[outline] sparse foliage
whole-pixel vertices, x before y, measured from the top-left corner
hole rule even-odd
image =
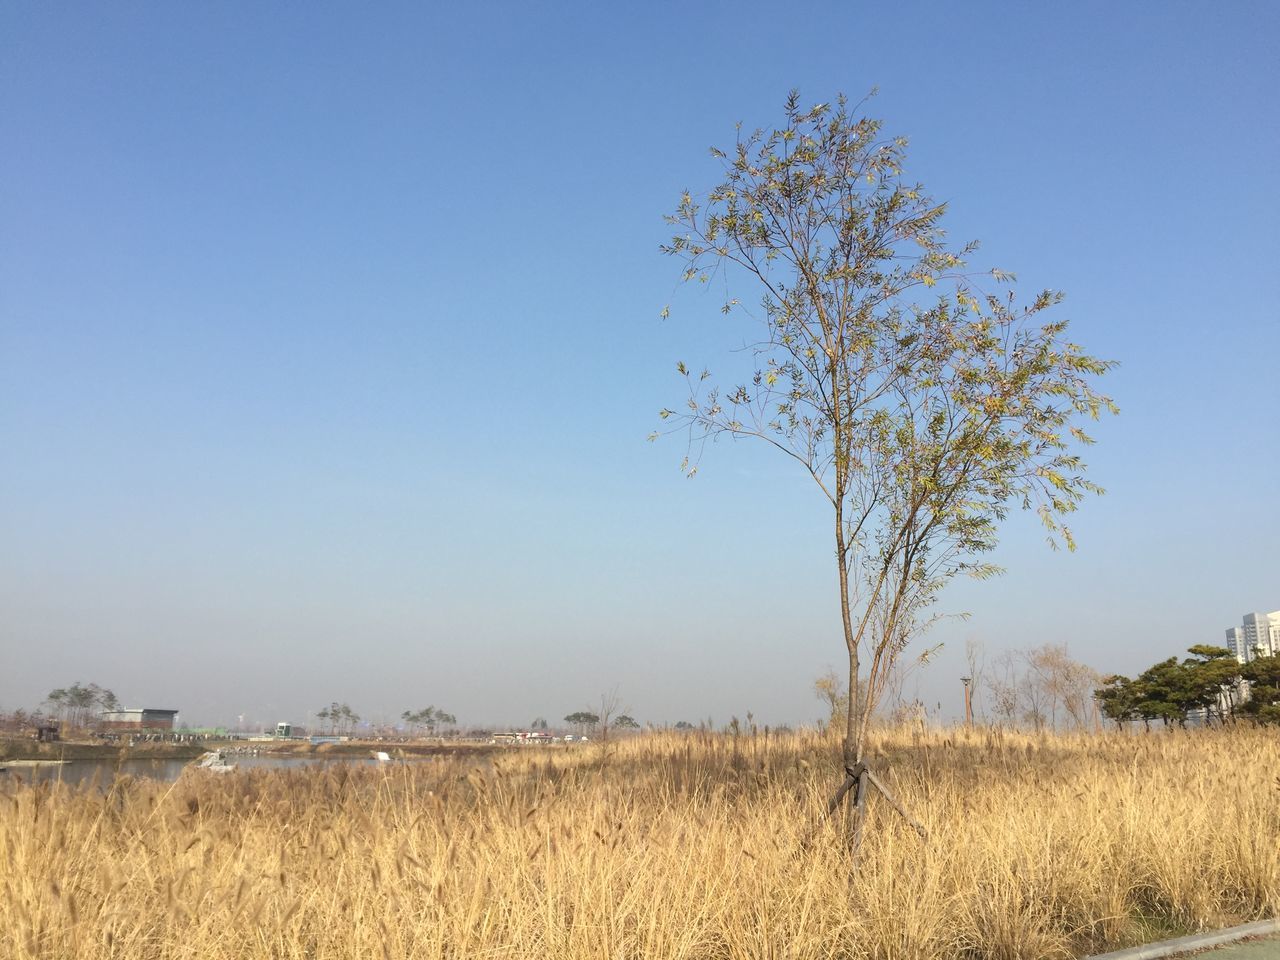
[[[1007,651],[996,658],[994,670],[987,678],[986,685],[994,715],[1004,725],[1024,725],[1035,729],[1069,727],[1080,730],[1087,729],[1092,722],[1092,697],[1102,676],[1088,666],[1073,659],[1065,645],[1046,644],[1027,650]]]
[[[940,591],[955,575],[987,577],[998,571],[980,558],[996,544],[998,525],[1013,507],[1035,508],[1054,543],[1075,544],[1064,519],[1096,487],[1073,448],[1091,441],[1078,422],[1115,409],[1092,385],[1110,366],[1065,339],[1066,321],[1041,318],[1062,296],[1045,290],[1021,308],[1011,294],[996,291],[1013,277],[994,269],[983,283],[965,264],[976,246],[949,247],[941,223],[946,208],[905,175],[906,140],[884,136],[880,122],[861,114],[843,99],[805,109],[794,92],[787,101],[783,126],[742,135],[729,151],[713,150],[724,179],[702,198],[686,191],[669,222],[678,230],[662,251],[685,262],[684,280],[746,284],[755,307],[752,369],[737,383],[719,384],[708,371],[677,364],[688,389],[683,407],[661,411],[661,418],[688,434],[686,470],[695,473],[706,442],[721,436],[757,438],[800,464],[832,509],[841,616],[849,667],[846,688],[856,690],[865,675],[868,695],[851,697],[846,713],[844,763],[850,777],[861,768],[869,719],[902,650],[936,618],[931,609]],[[725,297],[724,313],[745,312],[743,299]]]

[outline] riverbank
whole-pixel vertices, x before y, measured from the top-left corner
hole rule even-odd
[[[479,757],[514,748],[475,742],[462,743],[443,741],[395,743],[356,740],[333,743],[314,744],[306,740],[274,741],[270,742],[205,740],[194,742],[166,742],[146,741],[135,744],[65,741],[48,743],[25,739],[0,739],[0,763],[19,760],[52,760],[113,762],[128,759],[193,759],[210,750],[222,749],[233,752],[252,751],[259,755],[289,757],[317,756],[324,757],[367,757],[374,751],[385,751],[393,757],[415,758],[430,757]]]
[[[276,756],[299,756],[366,757],[376,751],[387,752],[392,758],[451,757],[483,756],[514,748],[480,742],[423,741],[419,742],[392,742],[373,740],[352,740],[330,743],[313,744],[304,740],[252,742],[239,741],[226,745],[232,749],[247,747],[257,749],[261,755]]]

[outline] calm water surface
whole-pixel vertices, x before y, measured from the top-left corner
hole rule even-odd
[[[9,766],[6,772],[0,774],[0,786],[7,781],[17,782],[58,781],[74,785],[89,783],[109,784],[116,773],[168,782],[176,780],[185,768],[195,761],[176,759],[130,759],[122,762],[99,760],[78,760],[55,765],[23,766]],[[229,755],[226,760],[236,764],[237,770],[280,769],[341,764],[360,766],[374,765],[378,762],[371,758],[351,757],[313,757],[245,756]],[[409,762],[431,762],[430,757],[420,761]],[[0,761],[0,767],[5,767],[4,761]]]

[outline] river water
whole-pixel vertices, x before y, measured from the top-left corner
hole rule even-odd
[[[181,759],[129,759],[124,761],[90,760],[76,760],[63,763],[28,766],[0,761],[0,788],[6,783],[50,781],[58,781],[72,785],[91,784],[108,785],[116,774],[145,777],[164,782],[171,782],[177,779],[185,768],[196,761]],[[369,757],[314,757],[249,756],[227,755],[227,761],[236,765],[237,770],[286,769],[337,764],[358,765],[375,765],[377,761]]]

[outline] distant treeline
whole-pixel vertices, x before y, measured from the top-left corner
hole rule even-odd
[[[1216,646],[1196,645],[1187,651],[1191,656],[1180,660],[1174,656],[1155,664],[1133,679],[1118,675],[1109,676],[1096,692],[1103,714],[1117,723],[1141,721],[1149,725],[1152,720],[1183,725],[1194,715],[1209,723],[1242,716],[1262,723],[1280,724],[1280,656],[1260,657],[1241,665],[1228,649]]]

